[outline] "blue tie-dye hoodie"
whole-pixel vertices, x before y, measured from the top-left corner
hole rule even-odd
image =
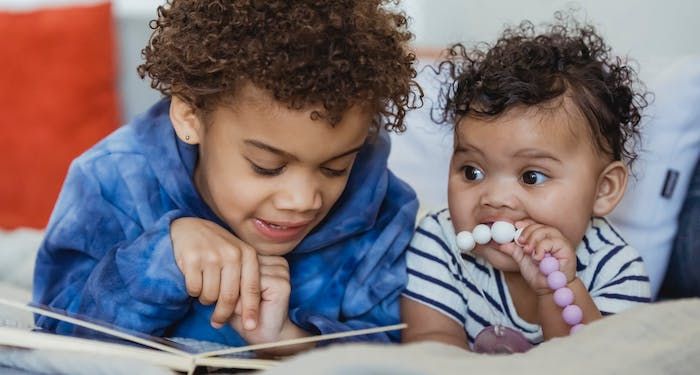
[[[241,346],[246,343],[229,325],[217,330],[209,325],[214,305],[206,306],[188,296],[183,277],[174,260],[169,227],[174,219],[187,216],[205,218],[226,226],[208,207],[197,192],[192,179],[199,149],[178,140],[174,132],[168,114],[170,102],[164,99],[130,124],[120,128],[73,162],[52,215],[36,261],[33,296],[34,302],[93,318],[125,328],[156,335],[186,337]],[[291,273],[290,320],[310,333],[325,333],[397,323],[399,319],[398,299],[406,281],[404,252],[413,232],[417,201],[413,190],[388,170],[389,138],[384,131],[374,142],[366,144],[359,154],[344,192],[326,218],[287,257]],[[61,333],[73,333],[75,326],[39,316],[36,323],[43,328]],[[373,336],[364,339],[384,341],[399,339],[398,332]]]

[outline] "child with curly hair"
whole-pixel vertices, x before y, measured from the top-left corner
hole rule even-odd
[[[388,8],[383,0],[339,1],[171,1],[159,8],[150,42],[143,51],[145,61],[138,69],[166,98],[73,161],[37,257],[33,301],[144,333],[201,339],[237,346],[395,323],[399,320],[399,296],[406,282],[404,251],[410,240],[417,209],[415,193],[387,169],[389,142],[387,131],[403,131],[406,111],[420,104],[422,93],[415,81],[414,56],[406,46],[411,37],[404,15]],[[36,323],[45,329],[70,335],[77,327],[40,316]],[[398,340],[398,332],[364,338],[377,341]]]
[[[626,188],[629,164],[635,159],[634,142],[639,136],[640,113],[647,103],[633,69],[622,59],[616,58],[592,26],[579,23],[573,16],[559,13],[541,34],[529,21],[507,29],[494,45],[469,50],[459,43],[448,50],[449,56],[436,70],[450,81],[441,89],[442,122],[454,123],[454,149],[449,169],[448,209],[426,216],[418,226],[407,255],[409,280],[401,302],[403,319],[410,326],[403,333],[403,341],[435,340],[480,352],[519,352],[548,339],[569,334],[583,325],[650,300],[649,281],[640,257],[604,218],[619,202]],[[506,241],[489,240],[488,231],[497,232],[493,224],[500,221],[522,232]],[[469,236],[457,241],[457,233],[473,230],[478,224],[486,224],[487,235],[479,240],[475,229],[476,247]],[[566,292],[555,298],[553,287],[545,274],[557,270],[562,273],[559,287]],[[548,263],[549,270],[540,269],[541,263]]]

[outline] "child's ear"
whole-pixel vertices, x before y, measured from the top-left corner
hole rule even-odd
[[[611,212],[618,204],[622,198],[625,192],[627,183],[628,173],[627,167],[620,161],[614,161],[605,167],[599,176],[597,185],[596,196],[593,207],[593,214],[600,217],[605,216]]]
[[[188,144],[199,144],[203,135],[204,127],[196,113],[195,108],[176,96],[172,96],[169,115],[175,131],[179,139]]]

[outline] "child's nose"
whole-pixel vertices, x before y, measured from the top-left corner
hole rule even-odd
[[[299,176],[289,180],[281,186],[281,189],[277,195],[275,205],[277,209],[303,212],[308,211],[319,210],[322,205],[322,195],[316,179]]]
[[[516,209],[518,200],[516,194],[516,189],[505,182],[496,182],[486,186],[483,193],[480,198],[480,204],[486,206],[498,209],[499,208],[503,208]]]

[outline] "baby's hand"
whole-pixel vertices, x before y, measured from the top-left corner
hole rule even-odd
[[[537,223],[531,220],[525,220],[514,223],[517,228],[523,228],[517,242],[501,245],[501,250],[511,255],[518,264],[523,277],[537,294],[548,294],[554,292],[548,287],[546,278],[539,269],[539,263],[544,257],[548,253],[558,260],[560,271],[564,273],[569,283],[576,277],[576,256],[575,249],[559,230],[553,227]]]
[[[241,307],[243,318],[247,329],[255,329],[258,319],[258,312],[260,301],[260,273],[256,251],[238,238],[220,226],[210,221],[198,218],[185,217],[173,221],[170,229],[176,263],[184,275],[188,294],[206,305],[217,303],[211,318],[211,325],[218,328],[230,320],[238,303]]]
[[[261,285],[260,321],[256,328],[252,330],[243,328],[239,303],[236,308],[235,313],[230,322],[233,328],[250,344],[255,344],[278,341],[285,338],[287,332],[293,329],[293,324],[288,317],[289,297],[291,292],[289,267],[286,259],[280,256],[270,256],[258,255],[260,267]]]

